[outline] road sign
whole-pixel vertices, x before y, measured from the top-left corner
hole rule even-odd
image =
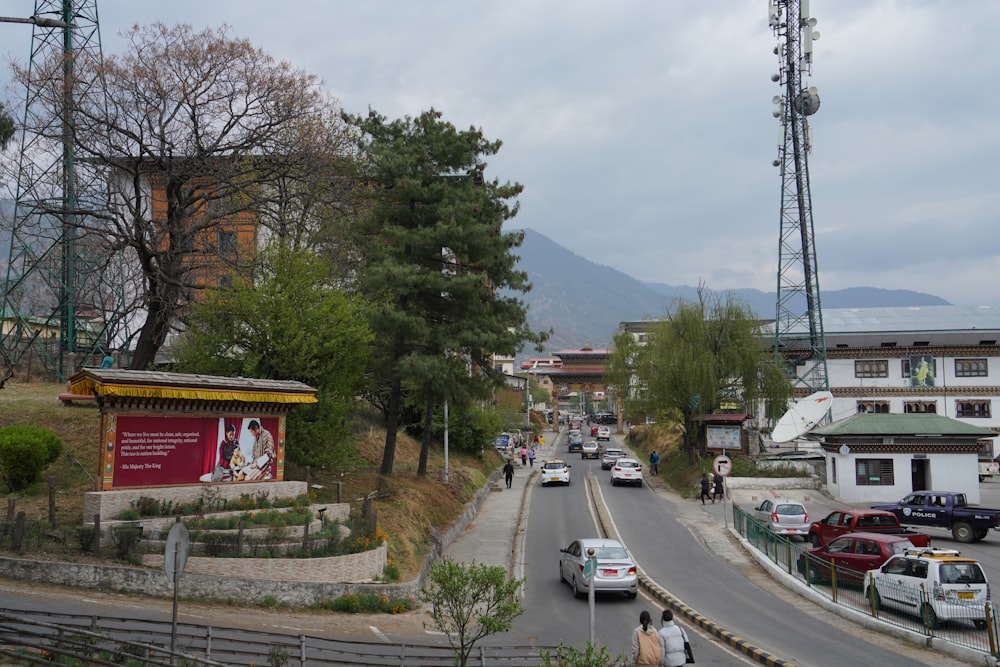
[[[187,560],[190,546],[189,531],[183,523],[177,522],[170,527],[165,545],[164,566],[166,576],[169,582],[174,582],[177,574],[183,571]]]
[[[713,464],[713,470],[715,474],[724,477],[728,476],[732,470],[732,461],[728,456],[720,455],[715,458]]]

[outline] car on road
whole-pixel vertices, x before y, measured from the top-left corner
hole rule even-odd
[[[610,427],[605,425],[597,426],[597,431],[596,436],[598,440],[610,440],[611,436],[611,432]]]
[[[893,557],[879,568],[865,573],[865,596],[877,608],[890,608],[921,617],[930,628],[935,628],[943,621],[971,621],[979,630],[987,627],[985,607],[990,595],[989,583],[980,565],[974,558],[962,558],[958,550],[930,549],[914,549]]]
[[[570,465],[561,459],[555,458],[543,461],[540,472],[541,476],[541,484],[543,487],[551,484],[570,484]]]
[[[803,540],[808,539],[810,525],[809,516],[804,504],[796,500],[784,498],[767,499],[754,509],[755,518],[762,523],[773,533],[785,536],[799,536]]]
[[[814,585],[832,580],[832,566],[836,566],[837,583],[848,582],[859,585],[863,582],[866,572],[878,568],[890,558],[913,549],[913,543],[906,536],[880,533],[854,532],[840,536],[825,545],[814,548],[799,555],[797,562],[797,570]]]
[[[615,447],[608,447],[603,451],[602,460],[602,470],[610,470],[617,459],[622,457],[625,455],[622,449]]]
[[[620,457],[615,462],[611,469],[611,482],[613,486],[620,484],[633,484],[641,487],[643,481],[643,471],[641,463],[635,459]]]
[[[638,584],[637,567],[624,545],[614,539],[598,538],[576,539],[565,548],[561,549],[559,562],[560,582],[569,583],[576,597],[588,595],[590,584],[585,574],[589,548],[593,548],[596,567],[593,573],[593,588],[595,593],[620,593],[631,599],[636,597]]]
[[[581,456],[582,459],[596,459],[600,458],[601,451],[598,442],[594,441],[586,441],[582,443]]]
[[[582,434],[578,431],[575,432],[571,431],[568,437],[568,452],[580,452],[582,449],[583,439]]]

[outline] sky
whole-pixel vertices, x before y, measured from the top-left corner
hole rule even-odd
[[[779,128],[771,99],[783,91],[770,77],[778,71],[777,40],[768,25],[768,0],[727,0],[723,2],[547,0],[301,0],[286,3],[260,0],[97,0],[104,54],[121,53],[126,47],[120,33],[136,23],[188,23],[198,30],[225,25],[276,59],[317,75],[348,113],[365,113],[370,108],[390,118],[412,117],[432,107],[460,129],[475,126],[504,145],[489,161],[486,177],[523,184],[519,213],[506,226],[536,230],[584,258],[651,283],[776,290],[781,184],[777,167]],[[817,87],[822,106],[810,119],[812,145],[809,168],[820,290],[865,286],[928,292],[957,305],[1000,304],[995,288],[1000,267],[1000,122],[1000,53],[990,46],[1000,25],[1000,4],[994,0],[811,0],[809,14],[817,20],[812,73],[804,83]],[[29,59],[31,26],[0,23],[0,83],[8,82],[7,63]],[[33,0],[0,0],[0,16],[32,15]]]

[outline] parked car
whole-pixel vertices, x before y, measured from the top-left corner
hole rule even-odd
[[[581,455],[581,459],[596,459],[600,458],[600,449],[599,444],[595,441],[585,441],[582,446]]]
[[[608,447],[603,451],[602,460],[602,470],[610,470],[613,466],[616,460],[624,456],[624,453],[622,449],[615,447]]]
[[[570,465],[561,459],[554,458],[544,461],[541,467],[541,485],[546,486],[553,483],[570,485]]]
[[[605,425],[597,426],[597,440],[610,440],[611,436],[611,431],[609,427]]]
[[[987,628],[985,608],[990,596],[988,580],[978,562],[970,558],[963,558],[957,550],[922,549],[895,556],[879,568],[865,573],[865,595],[878,608],[891,608],[919,616],[933,629],[942,621],[969,620],[979,629]]]
[[[616,540],[601,538],[574,539],[566,548],[560,549],[559,569],[560,573],[560,581],[569,583],[576,597],[581,597],[588,593],[590,584],[584,574],[589,549],[593,547],[596,560],[596,568],[593,574],[593,585],[595,593],[615,592],[622,593],[629,598],[636,598],[638,581],[636,565],[624,546]]]
[[[910,525],[935,526],[950,529],[954,538],[958,541],[967,543],[984,539],[992,528],[1000,528],[1000,510],[967,505],[966,493],[934,491],[919,491],[906,496],[897,503],[890,505],[874,505],[871,509],[891,511],[899,518],[900,523]]]
[[[611,483],[614,486],[620,483],[625,484],[634,484],[641,487],[643,481],[643,471],[642,466],[639,461],[630,458],[620,457],[615,462],[611,469]]]
[[[878,568],[894,555],[905,553],[913,548],[913,544],[904,536],[889,534],[862,532],[854,532],[837,537],[824,546],[819,546],[799,555],[797,566],[799,572],[814,585],[832,579],[832,564],[836,566],[837,582],[863,583],[866,572]]]
[[[874,532],[907,537],[914,547],[930,547],[930,536],[902,527],[896,515],[890,512],[879,510],[840,509],[832,512],[821,520],[813,522],[809,528],[808,539],[815,548],[830,542],[840,535],[855,532]]]
[[[579,431],[573,432],[571,431],[568,437],[568,452],[578,452],[582,450],[583,438]]]
[[[806,540],[809,532],[810,524],[807,510],[801,502],[786,498],[767,499],[754,509],[754,516],[773,533],[786,536],[798,536]]]

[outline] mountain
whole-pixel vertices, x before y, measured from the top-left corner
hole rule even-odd
[[[528,322],[535,331],[554,330],[545,348],[548,353],[566,349],[577,349],[585,345],[596,349],[608,347],[621,322],[661,318],[675,299],[697,300],[697,288],[639,281],[615,269],[592,262],[570,251],[544,235],[531,229],[525,229],[524,244],[516,251],[520,257],[518,268],[528,274],[533,289],[522,297],[528,308]],[[933,295],[906,290],[888,290],[870,287],[854,287],[841,290],[823,291],[820,297],[824,308],[950,305],[945,300]],[[730,290],[761,317],[773,319],[777,294],[753,289]],[[531,348],[521,352],[525,356],[538,356]]]

